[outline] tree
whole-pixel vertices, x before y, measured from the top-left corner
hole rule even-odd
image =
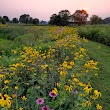
[[[18,23],[18,21],[19,23],[18,18],[13,18],[12,22],[14,23]]]
[[[55,20],[57,16],[57,14],[53,14],[50,18],[49,24],[53,25],[57,24],[55,22]]]
[[[108,17],[104,19],[103,22],[105,24],[110,24],[110,17]]]
[[[39,24],[39,19],[38,18],[34,18],[32,23],[35,24],[33,25]]]
[[[86,24],[87,19],[88,15],[88,13],[84,10],[76,10],[76,12],[72,15],[71,16],[74,20],[75,23],[79,25],[84,24]]]
[[[3,17],[7,23],[8,22],[10,21],[8,17],[9,16],[3,16]]]
[[[1,15],[0,18],[0,24],[2,20],[2,19]]]
[[[33,24],[31,23],[33,23],[33,18],[31,16],[29,19],[29,23]]]
[[[2,18],[1,22],[2,24],[6,24],[6,22],[4,18]]]
[[[92,15],[91,19],[90,17],[90,22],[92,25],[97,24],[102,24],[102,18],[96,15]]]
[[[65,26],[69,24],[69,20],[70,14],[69,10],[61,10],[59,13],[60,18],[61,16],[62,21],[62,25]]]
[[[20,16],[19,21],[22,23],[27,23],[25,24],[29,23],[30,15],[26,14],[24,14]]]
[[[64,26],[68,25],[69,24],[68,20],[69,21],[70,12],[67,10],[61,10],[58,14],[57,16],[57,14],[53,14],[50,18],[49,24],[53,25]]]

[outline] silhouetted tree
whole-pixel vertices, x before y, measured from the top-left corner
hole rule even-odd
[[[26,14],[24,14],[20,16],[19,21],[22,23],[29,23],[30,15]]]
[[[50,18],[49,24],[54,25],[55,25],[55,20],[57,16],[57,14],[53,14]]]
[[[13,18],[12,22],[14,23],[18,23],[18,21],[19,23],[18,18]]]
[[[90,22],[92,25],[95,24],[102,24],[102,18],[96,15],[92,15],[91,19],[90,17]]]
[[[69,20],[70,14],[69,10],[61,10],[59,13],[60,18],[61,16],[62,22],[63,27],[64,26],[69,24]]]
[[[33,18],[31,16],[29,19],[29,23],[33,24],[31,23],[33,23]]]
[[[0,18],[0,24],[2,20],[2,19],[1,15]]]
[[[38,18],[34,18],[32,23],[35,24],[33,25],[39,24],[39,19]]]
[[[61,10],[58,14],[57,16],[57,14],[53,14],[50,18],[49,24],[53,25],[64,26],[68,25],[69,24],[68,19],[69,21],[70,12],[67,10]]]
[[[6,24],[6,22],[4,18],[2,18],[1,22],[2,24]]]
[[[88,13],[84,10],[76,10],[76,12],[72,15],[71,16],[74,20],[75,23],[79,25],[84,24],[86,24],[87,19],[88,15]]]
[[[10,21],[8,17],[9,16],[3,16],[3,17],[7,23],[8,22]]]

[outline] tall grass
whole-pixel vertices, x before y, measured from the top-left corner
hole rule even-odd
[[[81,36],[79,37],[84,37],[90,40],[104,44],[110,46],[110,25],[92,25],[94,26],[89,25],[87,26],[81,26],[77,27],[79,35]]]

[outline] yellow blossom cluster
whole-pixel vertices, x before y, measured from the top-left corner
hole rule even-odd
[[[1,92],[0,95],[0,105],[1,107],[5,107],[6,105],[6,108],[10,108],[11,106],[11,97],[9,95],[5,94],[3,95]]]
[[[96,67],[97,65],[99,63],[92,60],[88,61],[84,66],[86,68],[95,69],[99,69]]]

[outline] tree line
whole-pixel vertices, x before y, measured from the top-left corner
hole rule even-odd
[[[13,18],[11,21],[8,16],[6,16],[0,17],[0,21],[2,24],[11,23],[19,23],[30,24],[28,23],[33,24],[39,24],[39,19],[37,18],[33,18],[29,16],[31,15],[27,14],[24,14],[20,16],[18,20],[18,18]]]
[[[82,10],[77,10],[72,14],[71,15],[69,10],[62,10],[57,13],[59,14],[54,13],[56,14],[52,14],[48,23],[48,24],[53,25],[62,26],[73,25],[75,24],[79,25],[92,24],[90,25],[99,24],[110,24],[110,17],[108,17],[104,19],[103,19],[97,15],[93,15],[90,17],[90,21],[87,21],[87,19],[89,15],[87,12],[88,11]],[[33,18],[28,14],[24,14],[20,16],[18,20],[18,18],[13,18],[11,21],[8,16],[6,16],[0,17],[0,21],[2,24],[11,23],[20,23],[29,24],[33,24],[35,25],[41,23],[42,24],[47,24],[46,22],[42,20],[43,21],[39,22],[39,19],[37,18]]]

